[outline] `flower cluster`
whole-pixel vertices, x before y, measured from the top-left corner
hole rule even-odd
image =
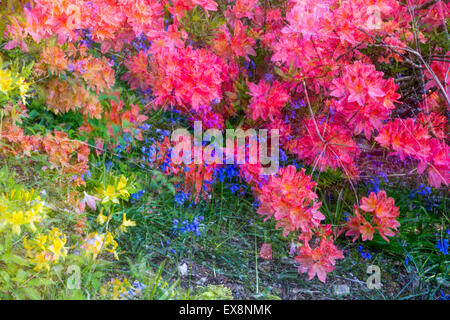
[[[350,132],[338,124],[328,123],[323,119],[318,123],[313,119],[308,119],[305,127],[300,138],[293,139],[286,144],[287,149],[301,159],[305,160],[306,163],[318,168],[321,170],[341,168],[347,176],[354,178],[358,176],[358,170],[355,163],[355,159],[359,156],[359,147],[353,139]]]
[[[364,251],[364,250],[363,246],[359,246],[358,249],[359,254],[360,252],[360,256],[364,259],[368,260],[372,259],[372,255],[367,251]]]
[[[374,65],[368,65],[358,61],[353,64],[344,67],[343,76],[333,79],[330,94],[338,99],[335,105],[336,111],[341,113],[345,118],[347,124],[353,129],[355,134],[363,132],[368,139],[374,131],[382,128],[382,121],[389,119],[390,111],[395,108],[394,104],[400,96],[396,93],[397,87],[392,78],[388,80],[383,79],[383,73],[376,70]]]
[[[298,254],[295,259],[300,265],[298,269],[299,273],[308,273],[309,279],[312,279],[316,274],[320,281],[325,282],[326,280],[327,273],[333,271],[336,260],[344,258],[342,251],[337,249],[334,244],[333,241],[325,237],[321,238],[320,245],[312,249],[307,241],[299,250]]]
[[[93,232],[86,237],[80,247],[86,253],[92,256],[93,259],[96,259],[98,255],[102,253],[104,250],[108,252],[113,254],[116,259],[120,260],[116,251],[118,244],[111,232],[107,232],[106,234],[98,234],[97,232]]]
[[[26,236],[23,241],[23,245],[27,252],[26,254],[31,263],[35,264],[35,270],[39,271],[44,269],[48,271],[50,270],[50,266],[57,264],[60,260],[64,260],[67,254],[67,248],[65,248],[67,237],[56,228],[54,227],[45,234],[37,233],[31,241]]]
[[[155,96],[154,108],[158,108],[158,106],[176,105],[186,108],[187,112],[191,110],[198,111],[210,105],[216,99],[221,101],[222,93],[222,83],[228,79],[227,65],[218,57],[209,51],[204,49],[195,49],[190,46],[183,48],[176,48],[172,50],[165,51],[153,56],[150,64],[151,70],[149,77],[149,81]]]
[[[15,96],[19,96],[24,104],[25,100],[28,95],[27,94],[30,88],[30,84],[26,80],[26,79],[19,74],[10,70],[5,68],[0,64],[0,102],[3,102],[4,99],[9,99]]]
[[[32,231],[36,231],[36,224],[40,223],[46,215],[46,208],[39,195],[33,190],[29,191],[22,188],[16,188],[7,193],[0,195],[0,232],[7,230],[17,235],[21,234],[22,228],[26,228]]]
[[[326,278],[326,273],[334,270],[336,259],[343,259],[342,252],[335,247],[331,235],[331,227],[321,225],[321,221],[325,219],[324,215],[319,211],[321,203],[317,201],[318,196],[313,190],[316,184],[312,181],[310,176],[306,175],[303,168],[299,173],[295,167],[291,165],[285,168],[281,168],[278,175],[272,176],[260,189],[256,190],[259,202],[258,213],[268,218],[273,217],[277,222],[277,227],[283,228],[283,235],[286,236],[290,233],[300,233],[299,239],[303,242],[295,259],[300,265],[298,271],[301,273],[308,272],[310,280],[317,274],[320,281],[325,282]],[[317,242],[320,238],[320,245],[312,249],[309,242]],[[316,240],[312,240],[314,235],[317,236]]]
[[[428,129],[411,118],[405,120],[396,118],[396,119],[387,123],[383,128],[375,139],[382,147],[390,148],[403,160],[407,157],[411,157],[419,161],[418,168],[418,172],[422,173],[427,170],[429,182],[431,186],[438,188],[441,184],[448,185],[450,180],[450,163],[449,159],[450,152],[449,147],[445,142],[435,138],[431,138]]]
[[[115,73],[112,67],[112,63],[106,57],[98,58],[91,55],[85,45],[76,46],[70,43],[65,50],[58,46],[48,46],[43,49],[39,62],[35,67],[35,74],[45,77],[49,72],[50,78],[46,86],[47,93],[46,98],[48,108],[56,113],[64,113],[70,110],[79,110],[87,117],[100,119],[103,108],[98,98],[99,92],[107,92],[111,90],[115,83]],[[73,81],[66,81],[70,79]]]
[[[98,194],[101,199],[101,203],[106,203],[110,202],[114,203],[119,204],[119,199],[124,199],[122,200],[128,201],[130,194],[129,190],[130,186],[127,178],[123,175],[119,178],[116,177],[113,184],[109,184],[99,188],[98,190]]]
[[[399,214],[399,208],[394,206],[394,198],[387,198],[386,191],[381,191],[376,194],[373,191],[368,197],[364,197],[361,199],[361,203],[360,207],[354,206],[354,216],[349,218],[346,225],[347,229],[345,234],[348,236],[353,236],[353,241],[356,241],[361,234],[363,240],[361,241],[372,240],[375,232],[377,230],[381,236],[389,243],[388,237],[396,236],[395,235],[400,224],[396,219]],[[373,218],[368,221],[366,217]],[[360,213],[361,209],[365,214]]]
[[[321,214],[319,210],[321,203],[316,201],[318,197],[313,190],[316,184],[310,176],[306,175],[304,169],[297,173],[297,169],[292,165],[285,168],[281,168],[278,175],[271,177],[268,183],[262,186],[261,190],[257,191],[260,193],[259,200],[261,204],[258,209],[258,213],[264,216],[266,220],[273,216],[277,223],[277,227],[283,228],[283,235],[287,236],[291,232],[299,230],[304,233],[310,233],[312,228],[316,228],[325,217]]]
[[[49,133],[44,137],[37,135],[29,135],[25,134],[24,130],[7,118],[3,125],[4,132],[1,133],[0,140],[2,143],[0,147],[0,154],[19,156],[31,156],[32,152],[46,155],[50,164],[51,169],[57,169],[62,173],[61,178],[69,178],[73,185],[84,185],[85,181],[81,177],[87,172],[89,159],[90,150],[84,142],[77,140],[71,140],[65,132],[56,130],[52,133]]]
[[[109,281],[100,288],[100,296],[105,299],[124,300],[133,296],[135,292],[135,286],[131,284],[127,278],[122,279],[114,278]],[[141,286],[140,282],[138,288]]]
[[[278,81],[274,81],[272,86],[263,79],[258,84],[248,83],[251,97],[249,108],[249,111],[253,120],[260,119],[274,121],[274,119],[280,118],[282,114],[281,110],[289,100],[289,95],[283,88],[283,87]]]
[[[204,216],[198,216],[200,217],[196,217],[190,222],[187,220],[182,221],[181,223],[176,219],[174,219],[173,224],[173,230],[175,233],[182,234],[191,232],[195,234],[196,236],[200,236],[201,233],[200,228],[200,222],[204,220]]]
[[[447,239],[443,239],[439,241],[438,241],[435,247],[437,248],[439,252],[443,253],[445,255],[449,254],[448,253],[449,244],[449,240]]]

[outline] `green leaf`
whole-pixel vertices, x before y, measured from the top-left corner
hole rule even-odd
[[[123,128],[127,128],[131,127],[131,123],[129,121],[125,120],[122,121]]]
[[[26,287],[28,288],[23,288],[22,290],[25,296],[33,300],[40,300],[42,299],[40,294],[38,290],[32,287]]]
[[[119,135],[120,131],[121,131],[121,127],[113,124],[112,127],[114,135],[117,135],[115,136]]]
[[[16,272],[16,276],[11,280],[18,283],[23,283],[28,277],[28,273],[22,269],[20,269]]]
[[[53,280],[44,278],[35,278],[31,280],[26,284],[32,287],[47,286],[51,285],[55,283]]]
[[[8,254],[3,256],[3,261],[8,264],[14,263],[23,266],[27,266],[28,264],[28,262],[26,260],[19,256],[12,254]]]

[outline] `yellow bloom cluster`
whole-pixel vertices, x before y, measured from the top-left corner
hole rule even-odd
[[[102,250],[112,253],[117,260],[119,260],[116,250],[119,244],[114,240],[114,236],[109,231],[106,235],[104,234],[99,234],[96,232],[92,232],[94,233],[89,234],[85,240],[81,247],[84,250],[88,253],[92,254],[94,259],[100,254]]]
[[[13,87],[13,80],[11,74],[12,73],[8,70],[1,70],[0,68],[0,91],[2,91],[4,93],[10,92]]]
[[[110,184],[98,189],[99,196],[101,197],[103,203],[111,202],[119,204],[119,199],[129,200],[128,199],[130,196],[128,189],[129,185],[128,184],[128,179],[123,175],[119,178],[115,178],[114,184]]]
[[[123,213],[122,224],[118,227],[119,231],[125,233],[127,232],[127,228],[130,227],[136,226],[136,224],[134,221],[127,219],[126,215],[127,214]],[[97,217],[96,221],[101,225],[103,225],[108,221],[109,217],[104,215],[103,214],[103,207],[100,211],[99,215]]]
[[[22,227],[27,227],[35,233],[36,229],[35,223],[40,223],[45,216],[46,209],[39,196],[34,190],[28,191],[22,188],[17,187],[6,194],[0,194],[0,232],[7,228],[11,228],[13,233],[17,235],[21,233]]]
[[[111,298],[115,300],[122,300],[128,298],[128,291],[132,289],[133,287],[127,278],[122,279],[124,280],[117,279],[119,278],[114,278],[101,287],[100,292],[100,296],[105,299],[109,299]]]
[[[123,215],[122,223],[119,227],[119,229],[120,231],[125,233],[127,232],[127,228],[130,227],[136,226],[136,223],[134,221],[126,219],[126,215],[124,212]]]
[[[0,93],[2,93],[8,97],[18,89],[18,93],[22,98],[22,99],[25,104],[25,99],[26,95],[30,88],[30,85],[26,82],[24,77],[20,77],[19,75],[12,72],[10,70],[0,69]]]
[[[27,256],[30,260],[31,263],[36,264],[35,268],[36,272],[45,269],[49,272],[51,264],[56,264],[60,259],[64,260],[67,254],[67,250],[65,247],[67,237],[54,226],[52,229],[45,234],[38,233],[32,240],[28,240],[26,236],[23,242],[24,247],[27,251]]]

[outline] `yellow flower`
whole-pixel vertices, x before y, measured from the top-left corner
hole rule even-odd
[[[127,186],[127,183],[128,181],[126,177],[122,175],[120,178],[118,183],[117,184],[117,188],[119,191],[123,189]]]
[[[66,236],[61,233],[57,228],[52,228],[52,229],[49,234],[49,236],[51,240],[51,244],[48,248],[49,251],[53,253],[52,262],[56,263],[60,258],[65,259],[67,252],[66,248],[64,246],[66,242]]]
[[[92,254],[94,259],[99,255],[102,248],[108,252],[113,253],[114,257],[119,260],[118,256],[115,250],[117,249],[118,245],[113,236],[109,231],[106,235],[101,233],[100,235],[96,232],[93,233],[89,234],[81,247],[83,249],[87,252]]]
[[[17,82],[17,84],[19,88],[20,94],[21,96],[25,96],[28,91],[30,87],[30,86],[26,81],[25,83],[25,78],[21,77],[20,77]]]
[[[60,257],[64,259],[66,257],[67,251],[64,247],[65,241],[59,238],[57,238],[53,240],[53,244],[49,247],[49,250],[54,254],[53,261],[58,261]]]
[[[126,233],[127,231],[127,227],[137,226],[135,222],[131,220],[127,220],[126,218],[126,215],[127,214],[123,213],[123,221],[120,227],[119,228],[120,231]]]
[[[101,248],[104,238],[104,234],[100,235],[96,232],[95,232],[88,235],[81,247],[83,249],[87,252],[91,253],[95,259],[100,252]]]
[[[119,180],[115,179],[115,181],[114,185],[107,185],[106,188],[97,190],[102,197],[102,203],[106,203],[110,201],[114,203],[119,204],[119,198],[123,199],[128,200],[128,199],[130,195],[128,189],[127,191],[128,183],[128,179],[122,175]]]
[[[6,93],[12,89],[13,80],[12,80],[10,71],[6,70],[1,70],[0,68],[0,91],[2,91],[5,93]]]
[[[14,234],[20,234],[21,230],[21,225],[26,224],[27,221],[26,220],[24,215],[22,211],[18,211],[20,212],[16,212],[12,213],[11,217],[9,220],[9,222],[12,226],[12,230]]]
[[[47,241],[48,236],[47,235],[43,235],[39,234],[36,237],[35,241],[34,239],[35,246],[42,250],[45,250],[45,244]]]
[[[34,270],[39,271],[43,269],[50,270],[50,265],[58,263],[62,259],[64,260],[67,254],[67,250],[64,246],[66,242],[66,236],[57,229],[59,228],[53,228],[45,234],[37,234],[33,240],[28,240],[26,236],[23,241],[23,247],[27,250],[26,254],[30,262],[36,264]]]
[[[108,219],[108,217],[104,215],[103,214],[103,208],[102,208],[96,220],[100,225],[103,225]]]
[[[119,258],[116,251],[118,244],[114,239],[113,235],[109,232],[108,232],[105,239],[105,250],[111,253],[113,253],[116,260],[119,260]]]
[[[2,213],[6,212],[7,206],[4,202],[0,202],[0,213]]]
[[[103,196],[102,203],[106,203],[110,201],[111,201],[118,204],[119,203],[118,198],[119,194],[116,193],[116,190],[114,186],[110,185],[109,185],[101,192]]]
[[[41,271],[39,270],[45,269],[48,271],[50,270],[50,266],[48,263],[48,262],[45,251],[42,251],[34,256],[34,257],[30,259],[30,262],[36,264],[35,268],[33,268],[37,271]]]
[[[124,176],[122,175],[117,185],[117,190],[119,193],[121,195],[127,198],[131,195],[129,193],[126,189],[128,183],[128,179]]]
[[[133,287],[130,283],[127,278],[123,279],[123,281],[117,278],[113,279],[112,279],[102,286],[100,290],[100,295],[104,298],[111,298],[115,300],[120,299],[126,299],[129,297],[128,296],[127,292],[131,289],[133,289]]]
[[[39,223],[44,217],[46,210],[43,203],[35,193],[34,190],[28,191],[22,188],[17,188],[10,191],[8,194],[0,196],[0,227],[3,228],[7,226],[10,226],[14,234],[20,234],[23,227],[28,227],[32,232],[36,231],[35,223]]]

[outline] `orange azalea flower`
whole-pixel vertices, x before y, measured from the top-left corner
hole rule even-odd
[[[379,191],[376,195],[373,191],[369,196],[369,198],[365,197],[362,198],[360,207],[355,206],[353,207],[355,216],[349,218],[346,225],[346,236],[353,236],[353,242],[357,240],[360,234],[362,237],[362,241],[372,240],[376,229],[384,239],[389,242],[387,236],[394,236],[400,224],[396,219],[399,214],[399,208],[394,206],[394,198],[387,198],[385,191]],[[364,216],[360,213],[359,209],[365,211],[367,217],[371,217],[371,223],[368,222]]]
[[[298,269],[298,273],[303,273],[308,272],[310,281],[316,274],[321,282],[325,283],[327,274],[328,272],[332,272],[337,259],[344,259],[343,252],[335,247],[333,241],[325,237],[321,237],[320,246],[312,249],[307,241],[299,250],[299,254],[294,258],[300,265]]]
[[[266,243],[264,243],[261,248],[259,255],[262,258],[266,260],[271,260],[272,258],[272,248],[270,244]]]

